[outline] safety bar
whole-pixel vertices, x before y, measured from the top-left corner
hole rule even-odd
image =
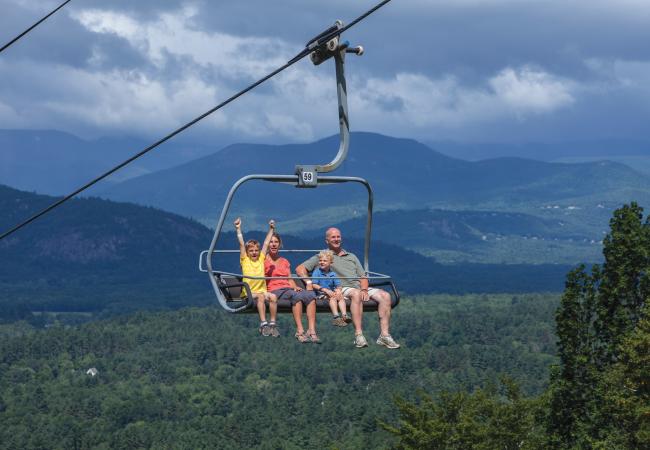
[[[259,276],[245,275],[242,273],[238,273],[217,270],[210,272],[213,274],[221,276],[222,275],[255,280],[264,280],[287,279],[301,279],[304,277],[294,276],[277,276],[273,277]],[[343,280],[357,280],[360,278],[364,278],[370,280],[389,280],[393,278],[384,274],[371,272],[367,272],[364,277],[354,276],[356,277],[349,277],[337,276],[338,279]],[[309,279],[323,279],[327,280],[332,278],[323,276],[319,277],[314,277],[310,276]],[[208,270],[200,270],[204,273],[210,273]]]
[[[316,254],[322,251],[322,249],[281,249],[278,253],[305,253]],[[203,250],[199,256],[199,271],[206,273],[209,271],[203,267],[204,257],[207,257],[209,250]],[[240,253],[240,250],[232,249],[225,249],[223,250],[214,250],[213,253],[238,254]]]

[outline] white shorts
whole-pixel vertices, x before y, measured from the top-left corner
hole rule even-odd
[[[351,291],[357,290],[361,290],[360,289],[348,287],[343,287],[342,290],[343,296],[347,298],[351,298],[350,295]],[[381,292],[381,289],[371,288],[369,288],[368,291],[369,299],[373,297],[377,293]]]

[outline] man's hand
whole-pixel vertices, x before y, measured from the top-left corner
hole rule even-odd
[[[370,299],[369,294],[367,289],[361,289],[360,292],[361,296],[361,300],[364,302],[368,301]]]
[[[234,225],[237,230],[240,230],[241,226],[241,220],[239,217],[234,221]]]

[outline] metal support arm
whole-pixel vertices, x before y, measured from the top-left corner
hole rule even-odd
[[[340,36],[336,36],[316,47],[310,56],[313,63],[317,65],[332,57],[335,61],[340,138],[339,150],[333,160],[327,164],[313,165],[296,165],[296,173],[299,177],[299,187],[315,187],[317,183],[317,174],[330,172],[341,166],[347,155],[350,142],[347,97],[347,90],[344,67],[346,53],[363,54],[363,47],[349,48],[349,42],[340,42]],[[337,21],[335,25],[322,34],[326,34],[334,29],[339,29],[343,27],[342,21]]]

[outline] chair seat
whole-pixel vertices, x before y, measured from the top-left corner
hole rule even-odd
[[[246,305],[248,306],[240,312],[245,313],[256,313],[257,300],[253,298],[249,299],[247,295],[242,297],[242,290],[247,291],[247,286],[240,277],[223,276],[217,281],[226,299],[234,307]],[[370,280],[369,286],[372,287],[386,290],[391,296],[391,308],[396,307],[399,302],[400,297],[398,292],[393,283],[389,280]],[[317,306],[317,312],[327,313],[331,312],[328,299],[322,298],[317,298],[316,302]],[[278,302],[278,312],[287,313],[292,311],[291,302],[287,299],[280,299]],[[378,307],[378,303],[371,299],[363,303],[363,307],[364,311],[376,311]],[[298,286],[302,285],[302,281],[298,278],[294,278]],[[346,304],[349,310],[351,300],[346,298]]]

